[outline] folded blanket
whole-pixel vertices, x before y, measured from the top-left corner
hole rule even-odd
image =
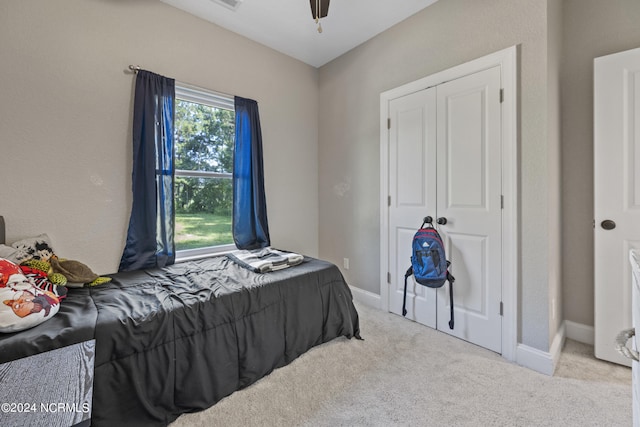
[[[254,250],[238,250],[227,254],[227,257],[239,265],[257,273],[265,273],[278,270],[297,265],[303,262],[304,257],[299,254],[277,250],[270,247]]]

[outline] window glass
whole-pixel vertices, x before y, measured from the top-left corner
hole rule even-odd
[[[175,183],[174,196],[176,217],[175,226],[175,240],[178,257],[195,255],[234,248],[231,230],[232,216],[232,178],[234,138],[235,134],[233,100],[214,93],[209,93],[200,89],[176,84],[175,133]]]

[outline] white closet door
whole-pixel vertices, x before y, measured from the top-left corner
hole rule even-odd
[[[595,326],[595,357],[630,366],[630,361],[615,351],[614,340],[620,331],[631,327],[632,322],[631,311],[631,269],[628,261],[630,249],[640,249],[640,48],[594,59],[594,116],[594,205],[595,226],[594,233]]]
[[[447,223],[438,227],[446,246],[448,257],[452,263],[451,271],[455,277],[454,294],[455,329],[449,330],[450,306],[448,284],[438,290],[437,305],[437,329],[494,351],[501,353],[502,319],[500,307],[502,288],[501,265],[502,250],[501,165],[501,146],[500,67],[496,67],[441,84],[437,89],[437,217],[446,219]]]
[[[410,266],[412,238],[425,216],[436,214],[436,154],[436,94],[434,88],[430,88],[390,101],[389,168],[389,193],[390,197],[389,212],[389,266],[390,276],[389,311],[402,315],[402,302],[404,286],[404,274]],[[407,317],[432,328],[436,328],[436,290],[417,285],[411,276],[408,280],[407,302]]]

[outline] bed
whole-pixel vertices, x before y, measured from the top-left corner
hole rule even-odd
[[[183,413],[206,409],[226,396],[253,383],[275,369],[286,365],[311,348],[338,337],[359,338],[358,315],[349,289],[337,267],[331,263],[308,257],[298,266],[266,274],[255,273],[222,256],[175,264],[166,268],[113,274],[111,283],[90,288],[71,289],[54,317],[31,329],[11,334],[0,334],[0,363],[93,339],[96,343],[92,414],[92,426],[152,426],[167,425]]]

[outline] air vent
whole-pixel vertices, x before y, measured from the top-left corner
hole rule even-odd
[[[238,9],[243,0],[211,0],[214,2],[234,11]]]

